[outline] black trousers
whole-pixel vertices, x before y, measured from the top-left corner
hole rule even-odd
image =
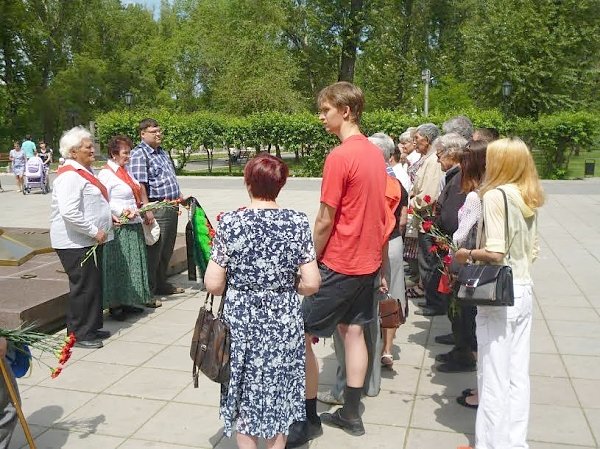
[[[96,340],[95,331],[103,327],[102,288],[101,266],[102,254],[102,245],[96,249],[97,254],[98,266],[95,262],[93,256],[81,265],[86,253],[91,247],[68,249],[57,249],[56,251],[65,271],[68,276],[70,289],[66,321],[68,334],[73,332],[78,340]]]
[[[455,349],[459,352],[467,357],[467,359],[472,358],[472,352],[477,352],[476,325],[477,306],[465,305],[459,308],[458,312],[454,316],[449,313],[449,317],[452,324],[452,330],[455,340]]]
[[[424,233],[419,233],[418,238],[418,254],[419,270],[422,282],[425,292],[425,300],[428,307],[440,311],[445,312],[447,311],[450,295],[438,292],[438,287],[441,275],[442,263],[437,255],[430,250],[434,243],[432,236]]]
[[[155,244],[147,247],[148,273],[150,290],[154,295],[161,290],[167,288],[167,272],[173,252],[177,234],[178,214],[177,209],[169,208],[163,208],[154,211],[154,216],[160,228],[160,238]]]

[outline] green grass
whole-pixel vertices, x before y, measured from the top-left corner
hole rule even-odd
[[[600,150],[591,151],[581,152],[579,156],[575,156],[571,157],[567,174],[567,179],[580,178],[584,178],[584,166],[586,160],[595,161],[595,168],[594,177],[600,177]]]

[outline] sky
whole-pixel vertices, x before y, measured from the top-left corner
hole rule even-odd
[[[161,0],[121,0],[121,3],[125,5],[130,4],[138,4],[146,6],[149,9],[154,11],[154,15],[156,19],[160,13],[160,6]]]

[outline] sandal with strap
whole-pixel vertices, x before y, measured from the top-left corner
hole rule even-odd
[[[389,368],[391,368],[393,365],[393,356],[390,354],[383,354],[381,357],[381,362],[382,366]]]
[[[413,299],[420,298],[424,296],[424,292],[419,292],[421,291],[417,290],[417,287],[411,287],[406,290],[406,296],[409,298]]]

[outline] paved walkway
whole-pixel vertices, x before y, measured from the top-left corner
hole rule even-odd
[[[30,377],[20,379],[23,406],[40,449],[76,448],[81,449],[133,449],[234,448],[236,442],[222,437],[222,426],[218,417],[218,386],[202,378],[197,391],[191,386],[191,362],[188,354],[191,330],[204,295],[181,274],[175,281],[187,287],[186,293],[169,298],[161,309],[146,312],[140,319],[119,323],[106,319],[104,326],[115,333],[101,350],[77,350],[61,376],[52,381],[43,367],[36,367]],[[543,252],[535,266],[535,304],[531,367],[532,395],[530,441],[532,449],[600,448],[600,295],[597,288],[600,271],[600,180],[545,183],[549,199],[539,218]],[[385,371],[380,396],[364,399],[367,436],[353,438],[336,429],[325,428],[325,434],[309,446],[316,448],[438,449],[473,443],[475,412],[457,405],[454,398],[465,388],[475,386],[475,374],[438,374],[433,368],[433,357],[449,348],[435,344],[432,337],[449,331],[449,323],[443,316],[430,319],[411,315],[407,324],[399,329],[394,348],[396,360],[393,371]],[[16,194],[9,177],[2,177],[5,193],[0,193],[2,212],[0,226],[47,227],[50,196]],[[205,205],[210,217],[246,203],[247,196],[240,180],[211,178],[181,179],[186,193],[195,195]],[[290,179],[279,201],[281,205],[306,211],[313,221],[318,205],[319,181]],[[331,339],[317,346],[322,366],[321,389],[333,381],[335,366]],[[18,430],[11,448],[24,448],[24,438]]]

